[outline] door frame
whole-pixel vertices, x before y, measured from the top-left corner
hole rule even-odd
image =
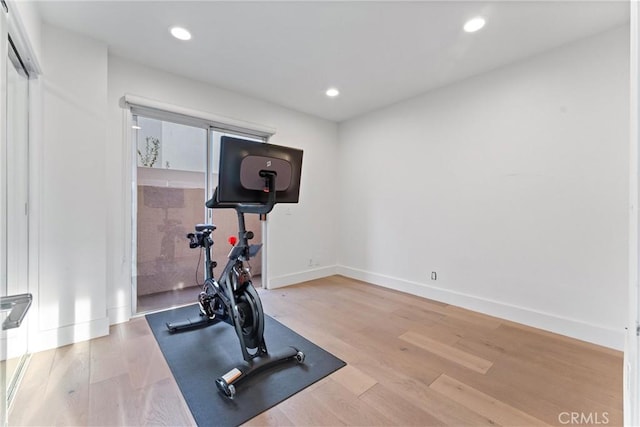
[[[37,215],[33,215],[32,202],[38,174],[34,172],[34,145],[38,131],[37,114],[33,113],[39,109],[38,96],[40,87],[37,78],[41,73],[39,61],[24,24],[25,19],[36,13],[32,5],[19,4],[13,0],[1,1],[0,2],[0,130],[0,170],[4,171],[0,175],[0,284],[4,294],[7,289],[9,243],[7,239],[7,230],[9,218],[7,212],[9,194],[8,189],[9,182],[7,173],[8,141],[6,132],[7,124],[7,109],[8,83],[7,68],[9,64],[9,37],[22,67],[27,75],[28,98],[26,107],[28,118],[26,149],[24,161],[29,165],[24,172],[23,180],[26,200],[25,213],[26,243],[23,266],[26,291],[37,296],[37,274],[33,274],[37,264],[37,240],[33,235],[33,222]],[[29,349],[33,339],[33,329],[37,323],[32,318],[37,315],[37,304],[32,304],[30,312],[20,328],[25,335],[26,357],[21,355],[21,361],[15,371],[13,388],[7,397],[7,381],[6,372],[0,373],[3,399],[0,420],[1,425],[7,424],[10,399],[17,389],[19,381],[27,366]],[[7,350],[6,346],[2,345],[2,360],[13,355]],[[3,333],[3,340],[7,336]]]
[[[29,293],[29,235],[29,216],[28,211],[30,166],[29,168],[30,144],[30,93],[29,74],[12,39],[9,34],[7,49],[8,57],[5,70],[14,67],[19,80],[23,79],[20,84],[25,84],[26,96],[22,109],[26,116],[24,129],[16,129],[19,138],[23,135],[24,139],[18,139],[18,145],[23,142],[25,146],[17,147],[6,138],[4,176],[6,180],[4,185],[6,216],[3,225],[7,228],[5,232],[6,270],[3,275],[7,281],[4,285],[7,295],[25,294]],[[10,406],[29,359],[29,319],[27,316],[20,327],[3,332],[3,341],[6,338],[3,359],[12,360],[13,370],[5,376],[7,397]],[[5,110],[6,130],[8,130],[11,122],[7,120],[10,110]],[[9,100],[10,88],[7,84],[6,100]],[[8,279],[12,276],[16,283],[15,288]],[[10,165],[16,166],[10,171]],[[18,233],[14,235],[9,229]],[[8,82],[9,75],[4,78]]]
[[[640,51],[640,8],[637,0],[631,0],[630,5],[630,147],[629,151],[630,163],[630,184],[629,203],[630,208],[629,227],[629,256],[628,321],[624,357],[624,425],[640,425],[640,292],[639,288],[640,268],[640,211],[638,205],[640,201],[640,157]]]
[[[8,61],[8,30],[6,5],[3,4],[0,9],[0,127],[3,131],[0,134],[0,291],[0,296],[6,296],[7,282],[7,220],[6,211],[7,203],[7,182],[6,169],[7,161],[6,157],[7,151],[7,136],[5,131],[7,124],[7,108],[6,104],[7,94],[7,73],[6,73]],[[9,403],[7,394],[7,373],[6,364],[2,363],[0,366],[0,395],[2,402],[0,402],[0,424],[4,426],[8,424],[8,419]],[[3,342],[0,346],[0,360],[6,360],[7,356],[7,351],[6,346]],[[5,341],[4,332],[0,340]]]

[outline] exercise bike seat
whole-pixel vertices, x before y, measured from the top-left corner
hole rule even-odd
[[[195,230],[199,232],[204,231],[210,231],[210,232],[214,231],[217,227],[213,224],[198,224],[195,226]]]

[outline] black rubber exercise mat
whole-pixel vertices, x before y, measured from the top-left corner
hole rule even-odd
[[[286,327],[269,316],[265,316],[265,339],[268,351],[275,351],[292,345],[305,353],[305,361],[301,365],[291,360],[238,382],[234,399],[225,398],[216,388],[214,380],[243,362],[239,341],[232,326],[221,321],[205,327],[171,333],[166,329],[166,323],[198,317],[198,305],[193,305],[147,315],[146,317],[164,356],[196,421],[199,426],[235,426],[243,423],[307,387],[345,365],[344,362]]]

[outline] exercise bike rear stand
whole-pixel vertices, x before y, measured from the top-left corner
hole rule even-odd
[[[229,398],[233,398],[236,393],[236,384],[245,378],[255,374],[264,369],[270,368],[277,364],[291,360],[294,360],[299,363],[304,363],[305,355],[295,347],[291,346],[277,352],[271,352],[262,356],[256,357],[235,367],[220,377],[215,380],[216,385],[219,391]]]
[[[298,363],[303,363],[305,359],[304,353],[295,347],[290,346],[279,351],[267,353],[265,344],[261,342],[259,353],[255,355],[248,355],[249,361],[243,362],[215,380],[216,385],[219,391],[227,397],[232,398],[236,395],[236,385],[242,380],[248,377],[256,374],[262,370],[270,368],[281,363],[294,360]],[[207,326],[217,323],[219,319],[209,319],[205,316],[201,314],[197,318],[193,317],[185,320],[166,324],[168,330],[172,333],[182,330]],[[243,346],[243,353],[247,352],[246,348]]]
[[[256,374],[262,370],[270,368],[281,363],[294,360],[298,363],[303,363],[305,359],[304,353],[293,346],[290,346],[276,352],[264,353],[260,356],[256,356],[247,361],[243,362],[215,380],[216,385],[219,391],[227,397],[232,398],[236,395],[236,384],[248,377]],[[168,330],[173,333],[182,330],[207,326],[217,323],[218,319],[209,319],[202,314],[197,318],[192,318],[177,322],[167,323]]]

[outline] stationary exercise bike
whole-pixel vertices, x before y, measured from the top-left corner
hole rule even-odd
[[[277,192],[281,189],[284,202],[298,199],[302,151],[284,147],[256,143],[223,136],[221,143],[220,183],[211,199],[206,202],[206,207],[213,209],[235,209],[238,220],[238,236],[229,239],[233,246],[228,256],[228,261],[217,281],[214,275],[216,264],[211,254],[214,242],[211,235],[216,228],[214,224],[197,224],[194,232],[187,235],[190,248],[203,248],[205,255],[205,280],[198,298],[200,312],[197,318],[166,324],[170,332],[201,326],[223,321],[234,327],[239,340],[244,362],[215,380],[216,386],[221,393],[230,398],[235,396],[238,382],[260,371],[286,361],[304,362],[305,354],[293,346],[269,354],[264,337],[265,318],[260,298],[251,281],[251,271],[245,264],[260,251],[262,244],[249,244],[255,233],[246,230],[244,214],[258,214],[266,216],[277,203]],[[277,181],[285,179],[289,181],[286,186]],[[287,190],[295,192],[293,199]],[[258,194],[251,194],[259,190],[255,187],[260,187]],[[224,199],[237,200],[231,202]]]

